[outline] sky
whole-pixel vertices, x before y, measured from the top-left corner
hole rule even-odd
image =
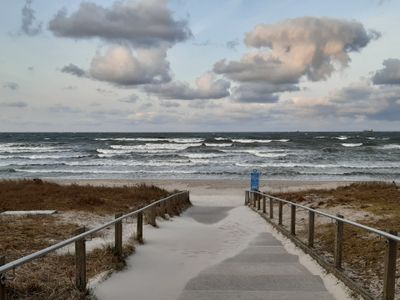
[[[89,1],[0,0],[0,131],[166,132],[251,131],[354,131],[367,129],[394,131],[400,130],[400,36],[397,32],[400,24],[400,1],[390,0],[317,1],[279,0],[187,0]]]

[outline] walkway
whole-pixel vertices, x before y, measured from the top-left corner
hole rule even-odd
[[[194,278],[189,281],[179,299],[180,300],[248,300],[252,299],[256,300],[260,299],[267,300],[332,300],[334,299],[326,290],[320,277],[313,275],[304,267],[298,261],[298,257],[287,253],[280,242],[269,233],[261,233],[252,241],[248,247],[237,255],[207,269]]]
[[[159,229],[144,226],[145,245],[137,247],[136,253],[127,260],[127,269],[116,273],[95,289],[95,295],[101,300],[119,300],[130,299],[153,300],[176,300],[227,299],[231,300],[274,299],[279,300],[304,299],[333,299],[328,293],[319,277],[313,275],[299,263],[298,257],[290,254],[285,250],[280,242],[267,232],[270,228],[262,218],[243,205],[244,197],[242,187],[217,189],[207,186],[195,189],[191,188],[191,199],[194,205],[181,216],[169,221],[158,220]]]

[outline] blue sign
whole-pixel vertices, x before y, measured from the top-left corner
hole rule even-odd
[[[260,190],[259,189],[260,183],[260,177],[261,173],[258,170],[254,169],[251,173],[251,190],[256,191]]]

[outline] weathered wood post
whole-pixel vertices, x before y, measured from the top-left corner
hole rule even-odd
[[[169,216],[172,217],[174,216],[174,212],[172,199],[168,199],[166,204],[167,206],[167,211]]]
[[[75,241],[75,256],[76,274],[75,283],[77,290],[81,292],[81,293],[85,293],[86,291],[87,280],[86,275],[86,246],[85,242],[86,242],[85,238],[82,238],[82,239]],[[75,233],[77,235],[84,233],[87,229],[84,227],[78,229]]]
[[[315,223],[315,212],[313,211],[309,211],[309,216],[308,233],[308,246],[312,248],[314,247],[314,241]]]
[[[136,241],[140,243],[141,245],[143,242],[143,213],[141,210],[137,215],[137,226]]]
[[[257,210],[260,210],[261,208],[261,195],[259,194],[257,194]]]
[[[121,256],[122,258],[122,220],[115,223],[115,238],[114,255],[120,258]],[[115,214],[115,219],[116,219],[122,216],[122,213],[119,213]]]
[[[273,219],[274,218],[273,203],[274,200],[271,198],[269,198],[269,215],[270,219]]]
[[[398,246],[398,242],[394,240],[387,239],[386,244],[385,256],[384,267],[384,281],[383,300],[394,300],[395,296],[395,288],[396,270],[397,250]],[[390,234],[397,236],[397,232],[393,231],[389,231]]]
[[[245,191],[245,198],[244,205],[246,206],[248,202],[248,191]]]
[[[263,196],[263,200],[262,211],[265,215],[266,212],[266,196]]]
[[[7,296],[6,292],[5,279],[5,274],[0,274],[0,300],[6,300]],[[0,266],[4,265],[6,262],[6,257],[4,256],[0,256]]]
[[[334,261],[334,265],[337,269],[341,269],[342,267],[343,237],[344,229],[343,222],[339,220],[336,220],[335,227],[335,236]],[[338,218],[344,218],[342,215],[338,214],[337,215]]]
[[[283,205],[282,201],[279,201],[278,212],[278,224],[281,225],[283,224]]]
[[[291,204],[291,230],[290,228],[291,235],[296,235],[296,206],[293,204]]]

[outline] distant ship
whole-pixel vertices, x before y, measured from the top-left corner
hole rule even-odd
[[[372,129],[366,129],[368,130],[363,130],[363,132],[374,132],[374,130]]]

